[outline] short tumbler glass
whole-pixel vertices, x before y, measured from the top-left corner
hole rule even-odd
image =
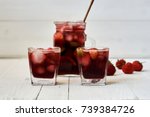
[[[30,48],[32,47],[28,48],[28,55],[30,71],[31,79],[31,84],[34,85],[55,85],[56,83],[56,81],[58,70],[60,58],[60,49],[59,47],[55,47],[46,49],[40,48]]]
[[[109,55],[109,48],[90,48],[84,47],[80,47],[76,49],[77,53],[77,58],[79,66],[81,80],[81,84],[84,85],[105,85],[106,83],[107,67]]]

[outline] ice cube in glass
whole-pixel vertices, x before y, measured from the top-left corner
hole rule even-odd
[[[60,58],[60,49],[59,47],[55,47],[46,49],[42,48],[34,48],[30,47],[29,49],[28,47],[28,55],[30,71],[31,79],[31,84],[36,85],[55,85],[56,83],[56,81],[58,70]]]

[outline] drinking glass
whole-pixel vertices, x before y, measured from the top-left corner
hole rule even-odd
[[[77,47],[76,54],[77,52],[77,57],[79,68],[81,80],[81,84],[84,85],[105,85],[106,83],[107,67],[108,60],[109,54],[109,48],[102,48],[100,47],[96,48],[80,47],[78,49]]]
[[[28,47],[28,57],[30,70],[31,82],[32,85],[54,85],[56,84],[56,80],[58,72],[59,63],[60,59],[60,49],[59,47],[55,47],[46,49],[42,48],[34,48],[30,47],[29,49]]]

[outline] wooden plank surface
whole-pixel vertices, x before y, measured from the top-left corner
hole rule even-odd
[[[141,59],[140,61],[144,62],[143,63],[144,68],[142,72],[135,72],[133,76],[125,76],[123,77],[129,79],[125,81],[127,82],[126,83],[128,86],[134,93],[138,98],[139,99],[150,99],[150,85],[149,87],[150,79],[150,60],[148,59]]]
[[[4,59],[0,61],[1,65],[0,69],[4,70],[0,72],[2,77],[0,79],[0,99],[11,99],[15,100],[20,99],[26,99],[24,100],[30,99],[34,100],[41,99],[39,100],[45,99],[49,100],[53,99],[68,99],[68,77],[64,78],[60,77],[58,79],[58,84],[55,86],[32,86],[30,82],[30,76],[29,71],[28,60],[26,59],[13,59],[7,60]],[[6,70],[7,72],[4,71]],[[7,69],[8,67],[8,71]]]
[[[107,85],[105,86],[84,86],[80,85],[80,78],[76,78],[78,79],[70,79],[70,82],[71,84],[69,88],[69,99],[72,100],[98,100],[105,99],[103,100],[108,99],[136,99],[136,97],[128,87],[128,86],[124,84],[120,84],[119,81],[112,81],[114,80],[107,81]]]
[[[3,60],[3,63],[10,67],[10,68],[0,79],[0,99],[31,99],[36,99],[38,94],[41,87],[42,86],[35,87],[31,86],[30,82],[29,73],[28,61],[25,59],[21,59],[11,60],[12,59],[8,60],[11,62],[7,63],[9,61]]]
[[[15,59],[9,60],[11,59],[0,59],[0,79],[3,75],[7,74],[5,73],[9,71],[9,68],[10,70],[13,64],[16,60]]]
[[[16,100],[20,99],[29,100],[69,100],[98,100],[105,99],[103,100],[112,99],[136,99],[134,100],[143,99],[150,99],[150,92],[149,94],[150,89],[149,85],[150,79],[150,59],[142,59],[139,61],[143,61],[144,68],[142,72],[134,72],[134,74],[130,75],[126,75],[122,73],[122,71],[117,70],[115,76],[111,76],[107,77],[107,85],[105,86],[81,86],[80,80],[80,76],[74,77],[58,77],[58,84],[55,86],[33,86],[31,85],[29,76],[30,76],[29,72],[29,68],[27,59],[0,59],[0,99],[7,100]],[[115,63],[116,60],[111,61]],[[130,59],[129,61],[130,61],[134,59]]]
[[[68,79],[70,78],[66,77],[58,77],[57,80],[57,85],[53,86],[43,86],[41,91],[38,97],[38,100],[67,100],[68,98],[68,94],[69,96],[68,92],[69,94],[68,89]]]
[[[149,85],[150,79],[150,60],[148,59],[138,59],[143,62],[144,68],[142,72],[134,72],[134,74],[128,74],[130,75],[124,74],[121,70],[117,70],[115,76],[111,76],[107,77],[107,85],[105,86],[94,87],[92,86],[86,87],[88,86],[81,86],[80,83],[80,78],[76,79],[70,79],[70,84],[71,84],[69,88],[69,99],[71,100],[73,99],[82,100],[97,99],[95,100],[104,99],[150,99],[150,92],[149,94],[150,89]],[[127,59],[127,61],[131,61],[131,62],[136,59]],[[112,61],[114,64],[116,60],[112,60]]]

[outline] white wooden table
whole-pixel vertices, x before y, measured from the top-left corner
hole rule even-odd
[[[122,71],[117,70],[115,76],[111,76],[107,77],[107,85],[105,86],[81,86],[80,83],[80,79],[77,75],[77,77],[58,77],[58,81],[59,83],[55,86],[32,86],[30,83],[30,75],[29,71],[28,60],[24,58],[16,59],[0,59],[0,99],[3,100],[57,100],[87,100],[114,99],[136,99],[134,100],[143,99],[150,99],[150,59],[142,59],[139,61],[144,61],[144,70],[141,72],[135,72],[134,74],[130,75],[126,75],[122,73]],[[111,60],[115,63],[116,59]],[[132,59],[128,60],[132,62]]]

